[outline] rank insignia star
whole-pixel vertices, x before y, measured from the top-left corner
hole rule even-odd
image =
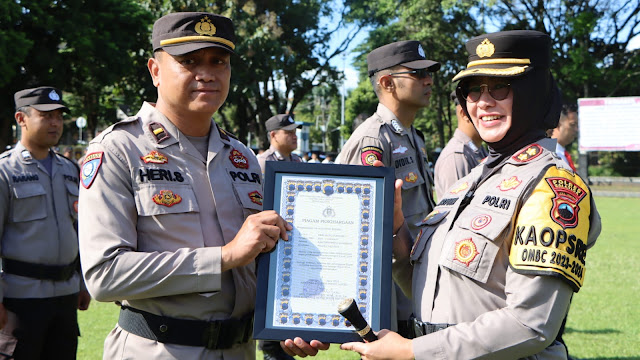
[[[513,159],[518,162],[527,162],[532,160],[536,158],[542,153],[542,149],[540,145],[536,144],[532,144],[531,146],[513,156]]]

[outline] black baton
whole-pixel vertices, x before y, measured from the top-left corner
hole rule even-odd
[[[348,298],[339,304],[338,308],[338,312],[350,322],[354,326],[355,330],[360,336],[363,339],[368,342],[372,342],[378,340],[377,336],[374,333],[367,322],[362,315],[357,306],[353,298]]]

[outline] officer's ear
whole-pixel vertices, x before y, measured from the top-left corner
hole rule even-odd
[[[16,111],[14,115],[16,122],[20,127],[22,127],[26,126],[26,117],[29,115],[23,111]]]
[[[153,83],[156,88],[160,85],[159,75],[160,71],[159,61],[161,60],[159,59],[162,55],[160,50],[154,54],[154,57],[149,58],[147,66],[149,71],[152,78]]]
[[[395,84],[394,84],[392,76],[388,75],[384,75],[379,78],[379,80],[380,88],[384,90],[384,91],[391,92],[394,88]]]

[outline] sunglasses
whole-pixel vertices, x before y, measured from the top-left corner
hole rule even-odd
[[[403,74],[414,74],[416,78],[421,79],[423,79],[429,76],[433,76],[431,75],[433,74],[426,69],[417,69],[415,70],[407,71],[391,73],[387,74],[390,76],[398,75]]]
[[[461,91],[463,96],[467,102],[475,103],[479,100],[483,92],[485,87],[492,98],[499,101],[505,99],[509,95],[511,88],[511,84],[503,83],[497,83],[490,86],[486,84],[479,85],[466,87],[461,87]]]

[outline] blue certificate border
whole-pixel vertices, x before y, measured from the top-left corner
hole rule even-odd
[[[351,184],[369,180],[375,183],[373,206],[361,208],[368,211],[367,217],[376,219],[373,229],[366,229],[367,241],[363,243],[362,238],[345,240],[359,242],[358,246],[367,252],[367,261],[363,261],[368,284],[360,289],[354,289],[354,297],[358,303],[358,295],[363,295],[367,302],[361,301],[361,310],[369,321],[372,328],[377,331],[384,328],[390,328],[391,312],[391,265],[394,185],[395,177],[392,168],[347,165],[297,163],[271,161],[266,163],[265,175],[264,210],[280,209],[286,199],[297,191],[326,191],[324,188],[317,189],[315,185],[324,183],[337,185],[329,191],[347,191],[347,187],[338,189],[337,184]],[[278,254],[281,258],[287,242],[280,241],[276,247],[275,251],[259,256],[257,260],[257,293],[253,335],[255,339],[282,340],[289,338],[300,337],[307,341],[316,340],[328,343],[341,343],[361,340],[348,322],[337,313],[329,314],[303,314],[284,311],[274,312],[278,307],[286,306],[283,301],[282,279],[287,276],[285,267],[278,269]],[[301,184],[300,188],[290,189],[282,181],[283,177],[293,177],[318,178],[311,184]],[[358,191],[361,200],[364,193],[363,188],[356,186],[348,191]],[[292,214],[281,214],[285,219]]]

